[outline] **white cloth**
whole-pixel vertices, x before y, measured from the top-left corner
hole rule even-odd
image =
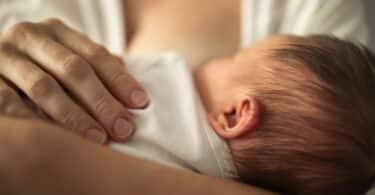
[[[184,60],[174,53],[168,53],[161,55],[156,55],[126,59],[129,71],[140,81],[147,91],[150,97],[150,105],[144,110],[131,110],[137,129],[135,134],[130,141],[123,143],[110,143],[110,146],[122,152],[166,165],[224,178],[232,178],[236,176],[236,170],[233,164],[230,152],[225,141],[220,138],[209,125],[206,115],[197,92],[190,72]]]
[[[273,34],[288,33],[303,35],[314,33],[330,33],[339,37],[361,42],[366,44],[368,40],[368,35],[362,2],[358,0],[313,0],[309,1],[297,0],[242,0],[242,39],[241,43],[243,47],[248,47],[253,43]],[[59,0],[0,0],[0,33],[4,32],[11,25],[21,21],[38,21],[44,18],[51,17],[56,17],[61,19],[75,28],[87,34],[96,41],[103,44],[113,52],[117,54],[122,54],[125,50],[125,38],[124,23],[122,0],[71,0],[67,1]]]
[[[242,0],[242,46],[247,47],[253,43],[261,40],[270,35],[277,34],[289,34],[304,35],[322,33],[327,33],[356,42],[360,42],[364,44],[368,44],[368,30],[364,16],[364,11],[362,1],[356,0],[294,0]]]
[[[246,47],[265,38],[270,35],[277,34],[289,34],[304,35],[324,33],[334,35],[338,37],[368,45],[369,39],[368,27],[365,20],[364,9],[362,1],[358,0],[269,0],[242,0],[242,6],[241,31],[242,35],[241,46]],[[371,191],[366,195],[375,195],[375,180]]]

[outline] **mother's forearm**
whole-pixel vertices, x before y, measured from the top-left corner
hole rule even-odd
[[[90,143],[70,133],[53,126],[41,124],[34,125],[33,122],[16,122],[20,125],[14,128],[22,128],[28,130],[19,130],[17,134],[17,129],[13,129],[11,133],[6,134],[7,129],[0,130],[0,145],[7,144],[8,158],[5,162],[0,160],[0,170],[5,167],[1,163],[7,162],[8,171],[0,171],[0,178],[6,181],[8,194],[89,194],[93,195],[100,194],[152,194],[156,195],[175,194],[215,194],[262,195],[271,194],[261,190],[236,183],[169,168],[116,152],[104,147]],[[16,121],[0,119],[0,123],[15,123]],[[0,154],[5,151],[0,149]],[[32,130],[27,126],[33,126]],[[6,135],[7,139],[1,137]],[[14,152],[15,156],[10,156]],[[25,158],[21,159],[24,154]]]

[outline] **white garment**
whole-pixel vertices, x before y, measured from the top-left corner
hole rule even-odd
[[[368,40],[368,34],[366,24],[364,20],[364,12],[362,2],[358,0],[246,0],[242,0],[242,47],[248,47],[253,43],[273,34],[282,34],[289,33],[303,35],[314,33],[328,33],[333,34],[339,37],[361,42],[366,44]],[[103,44],[113,52],[117,54],[122,54],[125,50],[125,41],[124,22],[122,0],[70,0],[66,1],[62,0],[0,0],[0,33],[4,32],[9,26],[21,21],[38,21],[44,18],[51,17],[55,17],[60,18],[68,24],[81,31],[87,34],[94,40]]]
[[[236,176],[236,170],[233,164],[230,152],[225,141],[220,138],[209,125],[206,115],[197,92],[190,72],[184,60],[174,53],[166,53],[168,54],[132,58],[126,59],[129,71],[140,81],[147,91],[150,97],[150,105],[144,110],[131,110],[137,129],[131,140],[125,143],[110,143],[110,146],[122,152],[133,155],[169,166],[190,170],[213,176],[225,178],[232,178]]]
[[[364,44],[368,44],[368,30],[364,16],[364,11],[362,1],[356,0],[271,0],[242,0],[242,46],[247,47],[253,43],[261,40],[270,35],[277,34],[288,34],[305,35],[323,33],[327,33],[356,42],[360,42]]]

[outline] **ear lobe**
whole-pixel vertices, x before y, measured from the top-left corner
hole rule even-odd
[[[246,98],[242,100],[234,106],[230,109],[232,110],[221,113],[220,112],[217,116],[209,115],[209,120],[214,129],[218,135],[225,139],[230,139],[237,138],[243,135],[253,132],[256,128],[259,122],[260,117],[260,113],[259,104],[255,98]]]

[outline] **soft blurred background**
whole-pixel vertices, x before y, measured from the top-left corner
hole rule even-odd
[[[375,52],[375,0],[363,0],[365,5],[367,21],[370,27],[370,43],[371,47]]]

